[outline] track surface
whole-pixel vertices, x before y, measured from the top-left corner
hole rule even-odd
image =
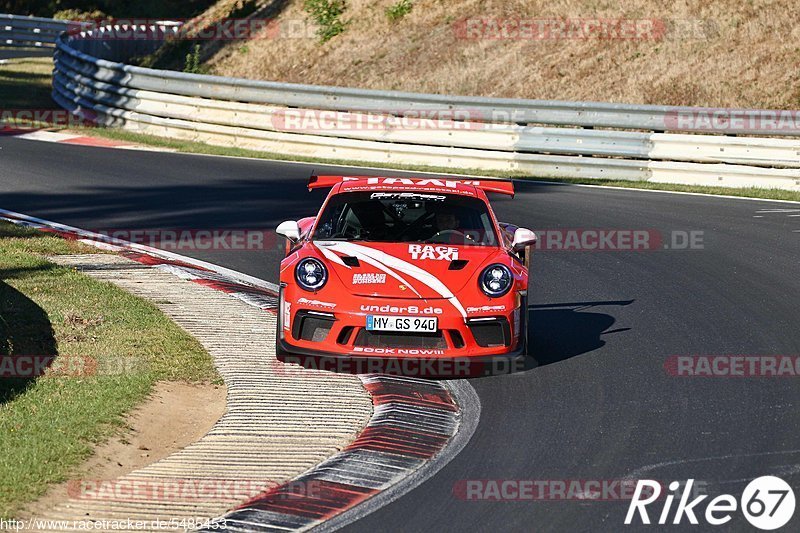
[[[472,502],[453,497],[453,485],[464,479],[617,479],[627,476],[667,481],[693,478],[706,482],[709,494],[738,494],[750,479],[771,474],[783,477],[800,496],[800,378],[716,379],[670,377],[663,368],[667,356],[699,354],[800,354],[800,216],[800,205],[518,182],[516,200],[498,198],[492,203],[499,218],[537,230],[576,228],[654,229],[667,236],[673,230],[704,232],[704,249],[691,251],[605,252],[543,251],[535,255],[531,287],[533,354],[544,365],[528,372],[471,381],[483,404],[480,425],[466,449],[438,474],[402,498],[347,528],[352,530],[457,531],[613,531],[642,529],[623,526],[627,503],[603,501]],[[307,193],[303,185],[312,168],[308,165],[57,145],[0,137],[0,207],[88,229],[238,228],[271,230],[281,221],[315,213],[325,193]],[[270,251],[180,252],[274,281],[281,252],[277,243]],[[738,512],[720,531],[752,530]],[[315,166],[317,172],[374,174],[383,172]],[[785,530],[797,530],[797,515]],[[798,212],[758,213],[783,208]],[[650,513],[656,520],[661,506]]]
[[[45,48],[37,49],[4,48],[0,48],[0,60],[19,58],[42,57],[52,57],[54,50]]]

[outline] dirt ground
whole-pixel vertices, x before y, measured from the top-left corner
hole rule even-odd
[[[207,384],[200,385],[177,382],[158,382],[148,400],[133,411],[126,419],[126,428],[122,433],[96,448],[94,455],[78,469],[72,479],[97,480],[110,480],[124,475],[162,459],[203,437],[224,413],[226,405],[226,390],[224,386]],[[29,506],[21,518],[45,514],[46,511],[67,500],[69,481],[52,487],[44,496]]]

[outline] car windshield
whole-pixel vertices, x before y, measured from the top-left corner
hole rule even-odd
[[[314,240],[325,240],[438,243],[461,245],[496,246],[497,240],[489,210],[485,202],[478,198],[449,194],[426,194],[410,192],[353,192],[339,194],[331,198],[320,216],[313,236]]]

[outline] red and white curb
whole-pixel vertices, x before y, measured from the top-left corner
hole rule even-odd
[[[294,482],[271,490],[224,516],[224,527],[216,530],[235,532],[270,531],[304,531],[318,527],[330,530],[337,529],[374,511],[403,495],[434,474],[462,450],[475,430],[480,410],[474,390],[464,382],[457,388],[448,387],[441,382],[376,375],[364,375],[360,377],[373,398],[374,412],[372,418],[362,433],[342,451],[298,478],[295,482],[312,489],[298,495]],[[465,421],[463,407],[468,407],[470,417]]]
[[[342,451],[295,479],[257,496],[237,509],[225,515],[214,530],[238,532],[263,531],[304,531],[312,528],[329,529],[341,527],[393,501],[436,473],[464,448],[475,431],[480,415],[480,403],[472,387],[464,381],[437,381],[372,374],[358,376],[373,399],[373,416],[358,437]],[[277,310],[277,286],[269,282],[196,259],[10,211],[0,209],[0,219],[52,233],[115,252],[141,263],[164,269],[182,278],[225,292],[255,307],[273,313]],[[297,486],[308,488],[298,495]]]

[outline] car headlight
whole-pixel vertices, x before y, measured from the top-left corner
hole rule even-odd
[[[297,265],[295,269],[295,277],[297,282],[300,287],[308,291],[316,291],[322,288],[327,281],[328,275],[327,270],[323,264],[317,259],[309,257],[301,260]]]
[[[481,288],[485,294],[491,297],[499,297],[504,295],[511,289],[513,282],[513,276],[509,268],[502,264],[492,264],[483,270],[481,274],[479,283]]]

